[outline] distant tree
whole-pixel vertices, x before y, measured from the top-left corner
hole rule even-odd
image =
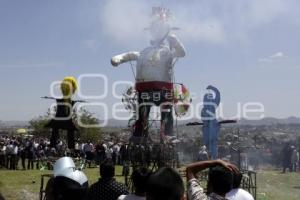
[[[81,112],[77,112],[75,119],[76,122],[79,129],[79,138],[84,141],[89,141],[96,142],[101,139],[102,134],[102,130],[101,129],[99,126],[99,119],[95,118],[93,114],[90,112],[84,109],[83,109],[79,111]]]
[[[50,118],[50,113],[48,110],[47,113],[45,115],[41,115],[30,120],[29,123],[30,127],[33,131],[33,134],[36,136],[42,137],[46,137],[50,135],[49,129],[45,128],[45,125],[49,122]]]
[[[99,124],[99,120],[90,112],[86,110],[82,109],[80,111],[76,112],[74,112],[74,114],[73,118],[76,125],[78,127],[77,138],[83,141],[91,141],[95,142],[101,139],[101,135],[102,131],[100,127],[96,126]],[[35,136],[44,137],[48,137],[50,136],[50,132],[49,128],[45,128],[45,126],[49,121],[51,119],[49,110],[45,115],[42,115],[35,118],[29,121],[30,127],[32,130],[33,128],[33,133]],[[64,136],[62,133],[61,137],[63,138]]]

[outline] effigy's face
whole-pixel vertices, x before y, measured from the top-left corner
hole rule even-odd
[[[150,32],[151,36],[154,41],[161,40],[168,35],[168,34],[170,30],[170,26],[166,21],[160,20],[156,20],[152,22],[150,26]]]
[[[75,93],[78,87],[77,80],[73,77],[65,77],[61,83],[60,88],[61,86],[61,91],[65,99],[66,98],[71,98]]]
[[[216,97],[215,96],[213,92],[209,92],[208,94],[207,92],[207,99],[212,100]]]

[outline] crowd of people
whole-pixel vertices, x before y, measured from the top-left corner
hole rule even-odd
[[[196,162],[186,166],[186,181],[187,185],[185,193],[184,181],[182,177],[177,171],[172,168],[166,167],[161,168],[152,173],[148,168],[140,167],[135,169],[131,176],[134,189],[130,192],[126,186],[119,182],[114,178],[115,174],[115,165],[111,159],[106,159],[100,166],[100,179],[89,187],[87,177],[81,171],[75,170],[70,170],[74,165],[70,162],[70,158],[65,157],[56,162],[58,166],[54,171],[54,177],[49,180],[46,190],[46,200],[72,199],[73,200],[137,200],[182,200],[186,199],[191,200],[254,200],[253,196],[246,191],[240,188],[240,184],[242,179],[242,174],[238,171],[237,167],[227,162],[220,160],[212,160]],[[208,170],[208,178],[206,190],[200,183],[198,177],[198,173],[204,170]],[[60,162],[65,159],[65,163]]]
[[[84,161],[90,168],[92,163],[99,165],[103,160],[108,158],[113,160],[114,164],[122,164],[123,160],[122,157],[124,150],[124,146],[122,143],[110,141],[103,142],[99,141],[95,143],[89,141],[83,142],[76,142],[74,151],[67,148],[67,144],[63,141],[59,141],[55,148],[51,147],[49,139],[45,138],[24,137],[6,136],[0,136],[0,168],[4,169],[15,170],[22,170],[45,169],[52,169],[53,165],[52,161],[59,157],[66,156],[68,155]]]
[[[159,167],[158,171],[152,172],[148,168],[140,167],[135,169],[132,173],[131,178],[133,186],[133,190],[129,190],[125,185],[116,181],[115,176],[115,165],[123,165],[126,154],[126,145],[120,142],[112,141],[99,141],[93,144],[91,141],[83,142],[76,142],[74,150],[69,150],[65,142],[60,141],[55,148],[50,148],[50,141],[46,138],[19,137],[9,136],[0,136],[0,168],[15,170],[27,170],[47,168],[54,170],[54,178],[49,180],[46,191],[46,200],[58,200],[62,199],[83,200],[87,199],[92,200],[145,200],[181,200],[185,199],[192,200],[254,200],[251,194],[240,188],[242,175],[234,165],[221,160],[209,160],[209,156],[205,146],[201,147],[197,158],[198,162],[190,164],[186,166],[186,180],[187,186],[184,188],[184,181],[179,173],[172,168],[164,167]],[[70,171],[61,169],[59,173],[56,173],[57,169],[55,162],[59,157],[72,159],[70,157],[75,159],[80,158],[89,166],[94,162],[100,170],[100,179],[95,183],[89,186],[87,178],[82,171],[76,169],[75,164],[69,167]],[[282,149],[284,172],[288,169],[291,171],[298,171],[299,153],[295,147],[290,145],[287,145]],[[208,176],[207,187],[203,187],[199,182],[198,174],[205,170],[208,171]],[[65,165],[61,163],[58,168]],[[54,162],[50,165],[50,159]]]
[[[50,148],[46,139],[42,139],[40,140],[20,137],[8,136],[0,136],[0,168],[6,168],[11,170],[24,169],[22,170],[38,168],[39,169],[43,164],[45,157],[50,157],[55,155],[56,150]],[[21,169],[19,165],[21,161]]]

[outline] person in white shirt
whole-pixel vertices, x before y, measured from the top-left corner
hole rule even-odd
[[[208,154],[206,150],[206,147],[207,146],[203,145],[200,150],[198,156],[197,161],[204,161],[209,159],[209,158]]]
[[[119,157],[120,147],[118,144],[115,144],[115,146],[114,144],[112,148],[113,152],[112,157],[114,164],[118,164]]]
[[[34,142],[34,148],[37,149],[38,149],[39,143],[35,141]]]
[[[226,199],[231,200],[254,200],[253,196],[248,192],[240,187],[240,186],[242,179],[242,174],[238,173],[239,174],[235,173],[233,177],[233,189],[225,195]]]
[[[147,181],[151,174],[150,170],[146,168],[140,168],[133,171],[133,172],[131,176],[133,183],[134,191],[136,192],[126,195],[122,195],[118,197],[118,200],[145,200],[146,198],[146,191]]]
[[[6,148],[6,153],[7,157],[6,168],[11,169],[13,169],[13,163],[14,165],[13,160],[13,158],[12,160],[13,156],[13,152],[14,148],[13,141],[10,141]]]
[[[79,143],[77,141],[75,144],[75,150],[79,150]]]
[[[103,145],[101,145],[105,148],[104,149],[106,153],[108,146],[107,148],[107,144],[103,143]]]
[[[108,159],[112,159],[113,149],[111,148],[107,148],[105,152],[107,160]]]

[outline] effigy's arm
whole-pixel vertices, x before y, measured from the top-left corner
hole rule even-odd
[[[135,51],[132,51],[128,52],[114,56],[111,60],[111,64],[116,67],[117,66],[121,64],[126,62],[133,61],[137,60],[140,55],[140,53]]]
[[[184,57],[186,53],[185,49],[183,45],[175,34],[169,34],[167,38],[168,41],[171,49],[173,52],[173,57]]]
[[[47,99],[57,99],[53,97],[44,96],[40,98]]]

